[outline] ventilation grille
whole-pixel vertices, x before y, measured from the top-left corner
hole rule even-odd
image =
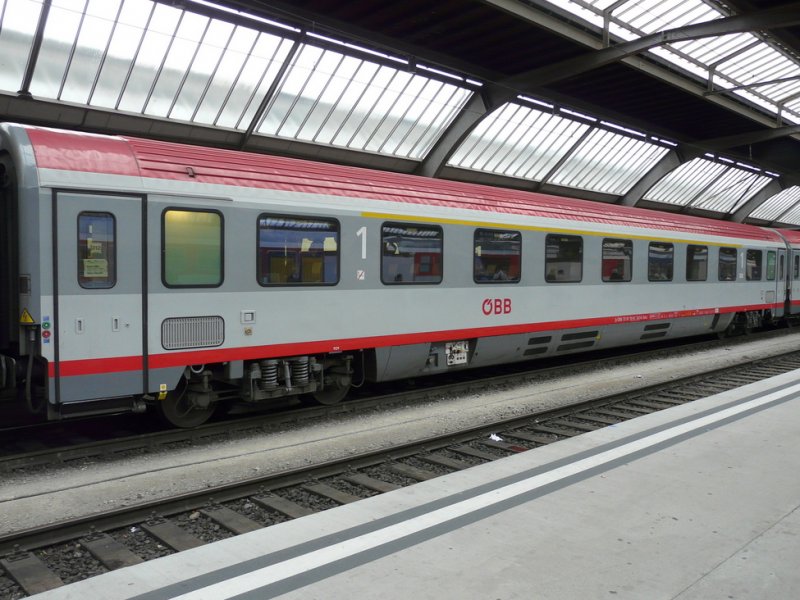
[[[220,346],[224,341],[224,320],[218,316],[205,316],[203,317],[190,317],[170,318],[162,321],[162,346],[167,350],[189,349]]]

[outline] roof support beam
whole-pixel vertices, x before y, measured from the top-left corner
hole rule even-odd
[[[521,93],[534,93],[541,87],[620,61],[647,50],[665,44],[761,29],[768,29],[800,24],[800,2],[745,15],[739,15],[663,31],[588,53],[508,78],[491,86],[489,90],[490,98],[488,102],[484,98],[478,99],[476,94],[453,121],[434,146],[417,171],[418,174],[435,177],[446,164],[448,159],[484,116],[493,109],[515,98]],[[508,0],[484,0],[508,11]]]
[[[23,97],[31,98],[30,88],[44,38],[44,31],[48,20],[49,12],[51,5],[51,0],[44,0],[32,44],[21,87],[17,94]]]
[[[771,197],[777,194],[783,190],[783,187],[776,178],[769,183],[757,193],[748,200],[738,209],[733,213],[727,217],[727,220],[740,223],[744,221],[748,216],[762,204]]]
[[[759,143],[781,138],[800,133],[800,125],[793,125],[755,131],[749,133],[710,139],[699,141],[697,144],[708,150],[723,150],[745,145]]]
[[[454,151],[463,142],[479,121],[500,104],[494,104],[485,89],[478,93],[474,93],[428,153],[415,172],[416,174],[431,177],[437,177]]]
[[[800,24],[800,3],[791,3],[787,5],[743,15],[728,17],[658,32],[546,66],[506,79],[502,84],[514,88],[518,92],[523,92],[577,75],[611,64],[661,45],[749,31],[791,26]]]
[[[301,45],[301,39],[299,36],[294,42],[284,61],[256,111],[251,122],[242,137],[239,148],[245,150],[252,136],[262,119],[269,105],[272,101],[279,87],[282,83],[286,73],[293,61]]]

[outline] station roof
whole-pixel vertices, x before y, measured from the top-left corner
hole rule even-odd
[[[259,0],[0,0],[0,119],[35,124],[263,152],[544,192],[603,202],[781,226],[800,225],[800,3],[694,0],[453,0],[427,1]]]

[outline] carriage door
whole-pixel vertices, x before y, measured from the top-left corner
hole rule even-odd
[[[779,249],[777,261],[777,275],[776,279],[778,285],[776,303],[780,303],[780,308],[776,308],[774,312],[776,317],[781,317],[789,313],[790,308],[789,301],[789,281],[787,265],[787,253],[785,249]]]
[[[790,258],[790,262],[787,270],[789,271],[789,295],[788,302],[790,309],[790,313],[795,314],[800,312],[800,250],[793,248],[789,254]]]
[[[53,323],[55,343],[55,402],[64,403],[144,393],[146,362],[143,345],[144,306],[142,265],[144,244],[142,225],[143,197],[96,193],[63,192],[55,192],[53,201],[55,292]]]

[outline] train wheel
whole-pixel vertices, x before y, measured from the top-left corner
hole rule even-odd
[[[181,428],[192,428],[203,424],[210,418],[215,411],[216,407],[213,403],[206,407],[201,407],[192,402],[187,392],[188,382],[183,378],[176,389],[168,393],[166,398],[158,402],[157,406],[160,418],[170,425]]]
[[[333,405],[342,401],[346,396],[349,391],[352,381],[351,376],[341,374],[330,378],[326,377],[324,389],[312,393],[311,395],[316,402],[323,405]]]

